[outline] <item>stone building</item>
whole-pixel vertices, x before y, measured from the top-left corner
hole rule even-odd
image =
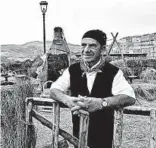
[[[140,35],[134,36],[130,36],[119,39],[118,42],[120,46],[120,48],[116,45],[113,46],[112,53],[122,53],[124,54],[128,53],[133,54],[131,53],[136,54],[140,54],[145,53],[147,54],[147,58],[152,59],[156,58],[156,31],[155,33],[149,34]]]

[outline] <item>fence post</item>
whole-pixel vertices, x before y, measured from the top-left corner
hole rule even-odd
[[[32,146],[32,142],[33,138],[32,137],[33,133],[32,128],[33,128],[32,121],[32,113],[33,103],[33,99],[28,99],[30,100],[27,100],[25,104],[26,118],[26,132],[25,147],[27,148],[31,148]]]
[[[120,110],[115,110],[114,115],[114,133],[113,142],[113,146],[111,147],[116,148],[120,148],[121,147],[122,139],[122,135],[123,121],[123,109],[118,109]]]
[[[52,136],[52,148],[58,148],[58,143],[59,129],[60,115],[60,110],[59,103],[58,102],[54,102],[53,105],[53,121]]]
[[[80,124],[79,139],[79,143],[78,148],[87,148],[88,137],[88,133],[89,121],[89,115],[81,113],[80,118]]]
[[[155,148],[156,146],[156,136],[155,138],[156,135],[153,133],[155,133],[156,121],[156,110],[154,109],[153,108],[150,112],[150,137],[149,144],[149,148]]]

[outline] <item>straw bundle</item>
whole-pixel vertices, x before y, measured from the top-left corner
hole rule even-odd
[[[152,80],[156,80],[156,70],[152,68],[148,68],[140,74],[140,78],[143,80],[145,81],[143,82],[147,82],[151,80],[154,81]]]
[[[125,62],[122,60],[114,60],[116,61],[112,61],[111,64],[115,65],[117,67],[122,70],[123,73],[126,79],[128,78],[128,76],[132,75],[132,70],[126,66]]]
[[[1,95],[1,118],[2,144],[3,148],[25,148],[27,147],[25,144],[26,136],[26,132],[25,113],[25,101],[26,97],[34,96],[33,95],[33,88],[31,84],[27,82],[27,83],[20,85],[11,87],[11,88],[6,86],[2,88]],[[34,132],[32,137],[33,137],[32,141],[34,148],[36,141],[35,130],[33,127]]]
[[[155,84],[143,83],[141,84],[132,84],[132,86],[135,92],[136,98],[145,100],[150,101],[152,101],[156,99],[156,85]]]

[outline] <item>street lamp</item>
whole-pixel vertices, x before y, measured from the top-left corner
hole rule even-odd
[[[47,10],[48,2],[44,1],[41,1],[40,4],[41,9],[43,17],[43,35],[44,49],[44,53],[46,53],[46,38],[45,33],[46,35],[45,26],[45,14]]]

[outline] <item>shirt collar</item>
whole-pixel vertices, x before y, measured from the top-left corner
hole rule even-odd
[[[86,72],[90,73],[91,72],[102,72],[102,68],[101,70],[102,66],[106,63],[105,62],[101,57],[100,60],[94,65],[90,68],[88,67],[86,63],[82,60],[81,59],[80,66],[82,71],[86,73]]]
[[[98,62],[90,68],[89,68],[85,62],[84,63],[84,64],[87,68],[88,69],[92,70],[96,68],[96,66],[97,68],[100,63],[102,59],[100,58]]]

